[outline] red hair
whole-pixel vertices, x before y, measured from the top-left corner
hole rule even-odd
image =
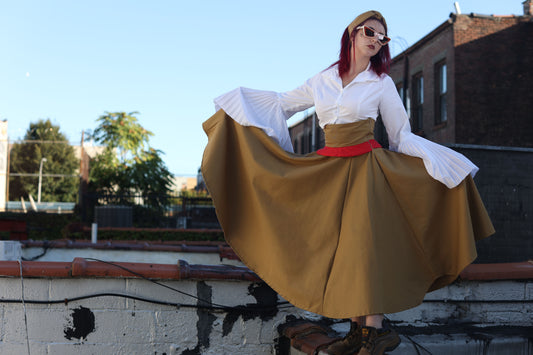
[[[345,29],[341,41],[341,47],[338,61],[332,64],[331,66],[338,65],[339,76],[341,77],[349,71],[350,67],[350,51],[352,43],[350,36],[348,33],[348,28]],[[384,73],[388,74],[390,70],[391,59],[389,47],[390,46],[386,45],[381,47],[378,53],[370,59],[371,65],[371,69],[379,76]],[[374,17],[370,17],[365,22],[371,19],[377,20],[384,25],[386,32],[387,30],[386,24]],[[352,32],[355,36],[356,31]]]

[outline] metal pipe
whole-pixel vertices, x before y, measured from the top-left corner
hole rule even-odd
[[[41,195],[42,179],[42,175],[43,163],[47,161],[47,159],[43,157],[40,162],[39,174],[38,191],[38,199],[37,203],[40,203],[41,201]]]

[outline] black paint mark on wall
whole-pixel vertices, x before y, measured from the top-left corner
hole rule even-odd
[[[197,325],[198,342],[195,348],[185,350],[181,355],[200,355],[202,350],[207,350],[210,346],[210,336],[216,317],[207,309],[198,308],[197,311],[198,318]],[[212,306],[212,287],[207,285],[204,281],[199,281],[197,284],[197,296],[199,299],[196,305],[203,307]]]
[[[241,309],[236,309],[228,312],[225,317],[223,323],[223,336],[227,336],[232,330],[235,323],[241,315],[244,321],[245,321],[259,317],[263,321],[267,321],[274,318],[279,311],[277,307],[278,297],[277,293],[265,283],[261,282],[262,283],[253,283],[248,288],[249,295],[253,296],[256,300],[256,303],[250,303]]]
[[[269,287],[265,282],[258,283],[252,284],[248,287],[249,294],[256,299],[256,304],[249,304],[246,306],[253,307],[261,307],[262,309],[253,314],[248,318],[244,318],[244,320],[251,319],[259,316],[262,321],[267,321],[272,319],[276,316],[279,310],[277,309],[278,295],[271,287]]]
[[[95,330],[95,320],[94,313],[89,309],[81,306],[78,308],[73,310],[71,314],[72,319],[68,323],[64,330],[65,338],[69,340],[73,338],[80,339],[85,339],[89,334]]]

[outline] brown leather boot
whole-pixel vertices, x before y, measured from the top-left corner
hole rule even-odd
[[[401,341],[397,332],[393,330],[388,328],[378,329],[371,327],[362,327],[361,331],[362,337],[362,346],[358,354],[359,355],[382,355],[386,351],[392,351],[399,345]]]
[[[357,353],[361,347],[362,343],[361,328],[356,322],[351,322],[350,330],[343,339],[337,341],[333,343],[326,348],[326,353],[333,355],[352,355]]]

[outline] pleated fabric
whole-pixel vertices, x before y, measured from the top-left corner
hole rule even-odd
[[[216,211],[227,241],[244,263],[254,271],[284,298],[297,307],[332,318],[343,318],[373,314],[398,312],[419,305],[427,292],[444,286],[455,280],[459,273],[476,258],[475,242],[495,232],[471,176],[452,190],[429,176],[421,159],[382,149],[375,149],[368,153],[353,157],[337,157],[321,156],[314,153],[304,156],[286,152],[270,137],[257,127],[242,126],[220,110],[202,125],[209,138],[202,162],[202,174],[215,205]],[[373,137],[374,121],[370,119],[354,123],[325,126],[326,139],[329,146],[347,146],[361,143]]]

